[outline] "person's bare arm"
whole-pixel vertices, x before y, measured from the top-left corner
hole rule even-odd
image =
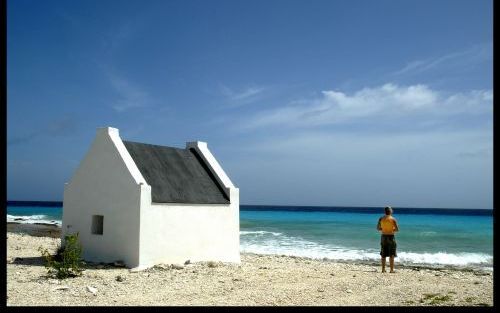
[[[397,223],[397,221],[398,220],[394,219],[394,231],[397,232],[399,231],[399,227]]]
[[[382,230],[381,227],[381,219],[383,218],[379,218],[377,225],[377,230],[381,231]]]

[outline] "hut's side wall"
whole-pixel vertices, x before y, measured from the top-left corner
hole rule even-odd
[[[160,263],[182,263],[188,260],[193,262],[200,261],[218,261],[240,263],[239,210],[239,189],[235,187],[218,162],[208,148],[207,143],[198,141],[185,144],[187,149],[195,149],[224,190],[229,198],[231,204],[169,204],[151,203],[151,192],[147,192],[148,185],[143,187],[141,202],[141,237],[140,244],[141,265],[148,266]]]
[[[231,188],[231,205],[161,204],[148,204],[147,193],[143,193],[143,204],[141,210],[141,240],[140,244],[141,254],[141,266],[145,267],[160,263],[184,263],[187,259],[192,262],[203,261],[216,261],[240,263],[239,240],[239,189]]]

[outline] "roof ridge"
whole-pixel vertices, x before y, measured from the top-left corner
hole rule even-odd
[[[125,143],[126,142],[128,143],[139,144],[152,146],[166,148],[176,149],[183,150],[188,150],[185,148],[181,148],[169,146],[162,145],[156,144],[147,143],[134,141],[126,140],[121,140]]]

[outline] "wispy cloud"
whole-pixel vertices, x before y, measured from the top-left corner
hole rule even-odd
[[[493,47],[491,42],[473,46],[467,49],[432,58],[428,58],[420,60],[415,60],[411,61],[401,69],[400,69],[390,74],[394,76],[416,74],[435,69],[441,66],[447,66],[454,67],[452,66],[462,67],[468,64],[473,64],[492,59]]]
[[[128,80],[109,71],[107,71],[107,77],[110,84],[113,89],[117,94],[118,98],[112,105],[113,109],[118,112],[123,112],[129,110],[129,109],[145,107],[151,104],[151,98],[149,94],[137,85]]]
[[[133,40],[136,39],[147,24],[148,20],[144,12],[134,12],[134,19],[125,19],[118,23],[112,25],[101,33],[101,46],[102,56],[95,62],[100,66],[106,80],[116,94],[117,98],[111,103],[111,107],[118,112],[124,112],[133,109],[149,106],[153,100],[150,94],[146,91],[144,87],[131,80],[120,67],[117,67],[114,61],[116,57],[126,50],[128,45],[133,44]]]
[[[252,86],[236,91],[221,83],[219,86],[221,94],[225,97],[228,104],[232,106],[239,106],[251,103],[260,100],[263,94],[268,88],[260,86]]]
[[[50,122],[44,127],[24,134],[19,135],[15,135],[9,139],[8,139],[7,143],[9,146],[21,144],[29,142],[39,137],[46,136],[66,136],[75,134],[78,128],[77,125],[77,121],[71,117],[67,116]]]
[[[389,83],[378,87],[362,89],[350,95],[337,90],[322,91],[322,97],[293,103],[276,109],[261,111],[250,117],[238,122],[240,128],[251,129],[276,126],[284,127],[314,127],[328,125],[342,125],[355,124],[359,126],[380,124],[383,130],[382,122],[390,127],[388,123],[399,123],[403,126],[407,123],[415,123],[422,127],[433,125],[445,125],[451,121],[450,117],[463,116],[468,117],[481,116],[490,117],[492,112],[492,90],[478,90],[462,93],[448,94],[432,89],[425,85],[400,86]],[[410,128],[415,125],[405,125]]]

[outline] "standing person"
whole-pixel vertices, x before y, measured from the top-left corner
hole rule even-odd
[[[389,206],[384,208],[386,214],[378,219],[377,230],[381,231],[381,249],[380,253],[381,257],[382,270],[383,274],[385,272],[386,257],[389,256],[390,262],[390,273],[395,273],[394,268],[394,257],[397,257],[396,250],[397,245],[394,235],[399,229],[396,219],[392,215],[393,211],[391,207]]]

